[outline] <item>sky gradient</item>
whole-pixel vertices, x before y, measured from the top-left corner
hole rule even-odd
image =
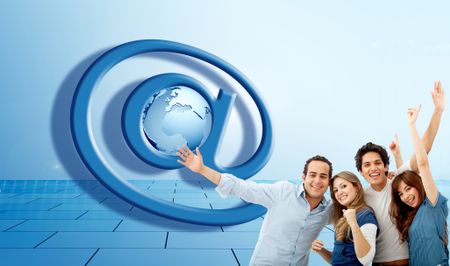
[[[255,176],[261,179],[292,179],[300,176],[305,159],[317,154],[325,155],[333,162],[336,171],[346,170],[355,171],[353,156],[362,144],[371,141],[387,147],[394,134],[398,134],[405,159],[412,153],[412,145],[406,118],[406,110],[409,106],[423,104],[417,125],[420,132],[424,132],[432,112],[431,92],[434,80],[439,79],[450,96],[450,36],[448,32],[450,3],[443,1],[379,1],[372,3],[357,1],[323,1],[318,2],[296,1],[198,1],[1,1],[0,6],[0,114],[2,125],[0,132],[0,179],[89,179],[93,177],[79,159],[70,136],[70,105],[76,85],[87,67],[101,54],[111,48],[130,41],[145,39],[164,39],[188,44],[209,52],[227,61],[244,73],[256,86],[268,109],[273,123],[274,143],[272,156],[265,168]],[[120,113],[124,102],[135,86],[147,78],[159,73],[176,72],[188,74],[204,82],[214,95],[220,87],[236,92],[238,96],[217,160],[226,165],[238,164],[248,159],[256,148],[261,136],[261,123],[252,99],[225,74],[207,64],[181,56],[161,53],[130,58],[111,70],[98,85],[91,101],[92,131],[99,149],[111,168],[126,179],[192,177],[187,171],[154,169],[141,161],[127,148],[120,131]],[[433,174],[438,179],[450,179],[450,118],[448,105],[430,157]]]

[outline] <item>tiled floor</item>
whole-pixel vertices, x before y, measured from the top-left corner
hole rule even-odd
[[[244,224],[233,226],[201,226],[172,221],[146,212],[136,208],[112,194],[96,181],[0,180],[0,265],[182,265],[248,265],[263,217]],[[205,179],[187,183],[180,180],[156,180],[152,181],[130,181],[134,185],[151,194],[170,201],[201,208],[226,208],[242,204],[240,199],[221,199]],[[325,241],[327,247],[332,249],[333,239],[333,232],[326,227],[318,238]],[[310,265],[327,265],[317,254],[312,253],[310,257]],[[450,183],[444,183],[444,187],[450,192]]]

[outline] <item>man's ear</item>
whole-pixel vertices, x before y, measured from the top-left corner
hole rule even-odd
[[[306,176],[304,175],[302,175],[301,179],[303,180],[301,181],[305,181]]]

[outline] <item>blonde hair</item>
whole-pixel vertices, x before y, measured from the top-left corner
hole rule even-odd
[[[336,178],[341,178],[349,182],[356,188],[357,192],[355,198],[348,208],[354,209],[358,212],[359,211],[367,207],[367,205],[364,199],[364,192],[360,181],[356,175],[348,171],[344,171],[337,174],[332,178],[330,186],[330,192],[333,203],[332,222],[335,228],[336,239],[341,241],[348,240],[349,232],[350,228],[344,216],[343,218],[343,210],[347,208],[339,203],[336,198],[333,189],[333,185]]]

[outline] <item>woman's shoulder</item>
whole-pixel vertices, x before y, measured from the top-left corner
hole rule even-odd
[[[367,205],[363,207],[358,210],[357,213],[359,215],[375,215],[375,211],[369,206]]]
[[[427,196],[425,198],[421,204],[422,205],[426,206],[429,205],[434,208],[435,206],[442,205],[446,205],[448,200],[442,193],[438,191],[437,200],[436,198],[436,202],[434,205],[431,201]]]
[[[444,196],[441,192],[438,191],[438,196],[437,203],[441,203],[439,204],[445,205],[447,204],[448,198]]]
[[[358,224],[362,225],[368,223],[372,223],[376,225],[377,225],[377,222],[374,210],[369,206],[365,206],[357,211],[357,216]]]

